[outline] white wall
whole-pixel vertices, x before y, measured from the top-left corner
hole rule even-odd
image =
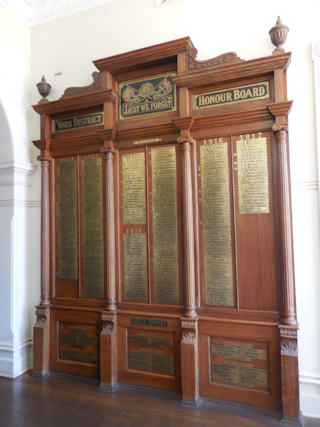
[[[57,99],[68,86],[85,85],[91,82],[92,60],[167,41],[186,36],[190,36],[199,52],[198,59],[207,59],[228,51],[236,51],[239,56],[245,60],[270,55],[273,49],[268,33],[279,14],[290,29],[285,47],[287,51],[292,51],[292,62],[288,71],[288,98],[294,102],[290,118],[290,139],[291,171],[293,187],[293,211],[298,319],[300,323],[299,344],[299,357],[301,380],[301,396],[302,410],[309,415],[320,416],[320,292],[318,282],[320,277],[319,264],[319,217],[317,165],[314,108],[314,90],[311,53],[311,41],[320,39],[319,30],[320,2],[316,0],[210,0],[170,0],[163,6],[156,9],[154,0],[118,0],[111,3],[35,27],[31,31],[31,93],[27,86],[15,87],[20,103],[36,103],[39,99],[35,85],[44,74],[53,87],[49,99]],[[28,43],[28,30],[19,25],[19,34],[26,32],[16,47],[15,54],[23,59],[23,82],[28,75],[25,65],[29,62],[21,50],[24,43]],[[37,114],[24,112],[24,117],[31,117],[30,128],[31,139],[39,139],[39,118]],[[33,270],[39,271],[39,245],[34,245],[33,250]],[[28,156],[28,149],[25,145],[19,152],[15,150],[15,158]],[[31,198],[38,200],[38,186]],[[39,185],[39,172],[35,177],[35,182]],[[35,160],[36,150],[33,150],[31,159]],[[39,277],[34,282],[39,288]],[[12,68],[6,64],[8,73]]]
[[[4,8],[0,6],[0,111],[0,375],[15,377],[31,366],[31,355],[33,306],[38,299],[39,287],[39,237],[39,196],[32,193],[32,176],[34,168],[30,162],[31,154],[28,133],[28,122],[30,118],[31,29]],[[36,265],[33,261],[36,256]]]

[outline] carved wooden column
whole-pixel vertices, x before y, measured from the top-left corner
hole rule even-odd
[[[107,302],[106,307],[108,311],[116,311],[116,291],[115,268],[116,255],[115,254],[115,224],[114,201],[114,177],[113,160],[115,149],[112,141],[107,141],[104,145],[103,151],[105,159],[105,172],[106,184],[105,188],[106,212],[106,238],[107,248],[106,255],[107,277]]]
[[[287,137],[287,125],[283,124],[276,124],[272,127],[275,134],[278,147],[278,161],[279,183],[279,194],[281,237],[282,285],[282,323],[286,325],[296,325],[295,304],[295,289],[294,278],[293,255],[292,228],[291,203],[290,184],[289,163]]]
[[[191,153],[191,146],[194,141],[190,135],[190,127],[191,129],[193,119],[190,117],[186,118],[174,120],[174,124],[181,131],[177,141],[181,146],[182,154],[182,181],[183,203],[183,223],[184,255],[183,275],[184,279],[185,303],[185,316],[193,318],[197,317],[195,301],[195,268],[194,245],[193,205],[192,182]]]
[[[33,371],[33,375],[44,376],[48,373],[49,369],[50,335],[50,251],[50,202],[49,198],[50,174],[50,159],[49,154],[45,153],[37,158],[41,161],[41,299],[40,304],[36,309],[37,322],[34,327]]]
[[[295,292],[294,273],[293,252],[292,229],[291,201],[289,159],[288,144],[288,129],[283,117],[276,117],[276,123],[273,127],[277,143],[278,161],[279,196],[280,216],[281,238],[282,293],[282,325],[279,326],[280,334],[281,364],[282,409],[284,420],[288,420],[297,421],[299,417],[299,379],[298,375],[297,324],[295,310]]]
[[[106,390],[113,391],[117,386],[117,332],[116,279],[115,266],[116,262],[115,247],[115,232],[114,177],[114,169],[113,167],[115,150],[113,141],[109,138],[114,137],[113,129],[103,131],[104,145],[102,152],[104,153],[105,169],[105,198],[106,220],[106,258],[107,280],[106,311],[101,314],[100,352],[100,386]]]
[[[183,219],[184,259],[183,270],[185,301],[185,316],[181,320],[181,331],[182,335],[181,342],[182,401],[187,404],[196,405],[199,397],[198,349],[198,320],[196,311],[195,294],[195,259],[194,236],[193,199],[192,173],[191,156],[191,148],[194,141],[190,135],[190,131],[193,121],[192,117],[188,117],[174,120],[174,124],[180,131],[180,135],[177,141],[181,145],[182,159],[182,183],[183,205]]]

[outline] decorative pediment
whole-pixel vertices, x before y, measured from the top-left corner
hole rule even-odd
[[[92,92],[97,91],[102,89],[102,85],[101,78],[102,77],[101,73],[95,71],[95,72],[92,73],[93,81],[90,85],[79,87],[70,87],[66,89],[60,99],[64,99],[64,98],[77,95],[86,94]]]
[[[198,61],[192,51],[190,51],[188,65],[188,70],[194,70],[207,68],[211,67],[215,67],[228,64],[233,64],[245,61],[240,58],[239,58],[235,52],[228,52],[208,60]]]

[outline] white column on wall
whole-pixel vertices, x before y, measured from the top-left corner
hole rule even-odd
[[[319,286],[320,268],[320,207],[319,203],[320,153],[320,40],[312,44],[312,55],[314,74],[314,89],[316,140],[316,148],[318,156],[318,171],[313,180],[293,183],[293,214],[295,218],[294,233],[298,315],[300,327],[299,346],[300,400],[303,414],[320,418],[320,347],[319,343],[320,329],[320,290]],[[306,141],[300,140],[300,144],[304,145]],[[311,96],[308,102],[313,103]],[[305,123],[301,123],[302,129]]]
[[[37,275],[34,270],[34,257],[38,257],[36,239],[38,233],[36,227],[40,202],[30,200],[29,194],[31,187],[31,180],[34,168],[30,163],[4,162],[0,161],[0,261],[0,375],[14,378],[31,367],[32,333],[32,323],[34,299],[32,284]],[[33,245],[35,253],[30,249]]]

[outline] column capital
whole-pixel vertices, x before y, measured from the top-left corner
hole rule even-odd
[[[276,134],[281,132],[285,132],[287,135],[288,131],[288,125],[286,124],[282,124],[278,123],[280,124],[275,123],[272,127],[273,132],[277,133]]]
[[[108,140],[104,142],[104,146],[101,148],[101,152],[106,155],[111,154],[115,154],[117,150],[116,151],[115,145],[113,140]]]
[[[185,144],[193,144],[195,142],[193,138],[189,135],[182,135],[177,138],[177,143],[180,144],[184,145]]]
[[[187,131],[190,133],[193,123],[193,117],[191,116],[187,116],[189,117],[184,117],[175,119],[172,121],[175,127],[181,131],[181,134],[183,131]]]

